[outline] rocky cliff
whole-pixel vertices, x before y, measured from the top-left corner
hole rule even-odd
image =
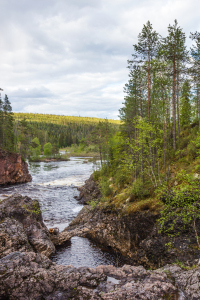
[[[23,162],[20,155],[15,153],[10,153],[0,152],[0,185],[10,184],[21,183],[30,182],[32,178],[28,171],[28,164],[25,162]]]

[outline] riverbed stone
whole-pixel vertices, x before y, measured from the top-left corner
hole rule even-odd
[[[121,268],[117,268],[113,266],[100,266],[96,268],[86,268],[88,267],[75,268],[72,266],[59,266],[54,263],[45,256],[38,253],[30,252],[13,252],[0,260],[0,299],[19,300],[39,300],[72,299],[76,300],[95,299],[111,299],[153,299],[158,300],[178,292],[172,280],[168,278],[165,271],[146,271],[143,267],[125,266]],[[111,277],[116,280],[111,281],[107,279]]]
[[[9,252],[19,250],[27,250],[34,249],[34,251],[41,253],[49,257],[55,252],[55,247],[52,242],[50,238],[50,234],[47,228],[43,222],[40,208],[39,203],[36,199],[32,199],[28,197],[17,194],[13,194],[0,202],[0,221],[3,229],[1,237],[2,241],[6,239],[3,245],[6,243],[6,247],[1,246],[0,249],[1,257]],[[9,229],[5,227],[7,223],[11,227],[10,238],[9,235]],[[8,250],[9,246],[10,244],[10,250]]]

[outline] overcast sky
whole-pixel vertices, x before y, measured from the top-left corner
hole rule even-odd
[[[122,104],[124,96],[123,88],[128,79],[127,59],[130,59],[133,51],[132,45],[137,42],[137,37],[143,26],[149,19],[154,29],[164,36],[167,36],[167,25],[173,24],[175,17],[188,37],[190,32],[200,31],[200,0],[194,0],[164,0],[66,0],[0,0],[0,21],[1,25],[0,38],[0,86],[8,96],[15,112],[27,112],[110,118],[118,119],[118,111]]]

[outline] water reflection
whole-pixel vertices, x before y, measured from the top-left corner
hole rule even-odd
[[[66,247],[61,247],[57,250],[56,255],[53,256],[52,260],[58,264],[67,265],[72,265],[76,267],[85,266],[94,268],[99,265],[107,265],[111,264],[115,266],[120,266],[124,264],[122,257],[109,251],[98,247],[88,239],[79,237],[74,237],[64,245]]]

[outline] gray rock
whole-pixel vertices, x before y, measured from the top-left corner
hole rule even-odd
[[[27,236],[21,223],[14,219],[8,218],[7,218],[0,222],[0,258],[1,258],[9,254],[14,251],[33,251],[33,249],[29,244]]]
[[[35,251],[43,254],[49,257],[55,252],[55,248],[50,238],[50,234],[47,228],[43,222],[40,207],[38,201],[34,199],[34,200],[26,196],[24,197],[18,194],[13,194],[13,195],[5,199],[0,202],[0,222],[4,222],[2,225],[4,229],[3,231],[5,236],[7,231],[5,222],[13,224],[13,226],[17,226],[19,230],[15,234],[15,229],[13,229],[12,234],[12,240],[10,251],[14,251],[22,249],[26,250],[30,249],[29,244],[23,249],[25,241],[24,233],[27,237],[27,240]],[[4,246],[0,246],[1,258],[3,254],[3,249],[5,248],[5,256],[8,252]],[[11,219],[16,221],[15,224],[11,221]],[[20,247],[20,243],[22,243],[22,247]]]
[[[117,299],[147,299],[158,300],[177,292],[176,288],[168,277],[165,271],[147,271],[142,267],[135,267],[126,265],[121,268],[117,268],[113,266],[99,266],[94,269],[85,267],[79,268],[75,268],[71,266],[59,266],[51,262],[46,256],[32,252],[14,252],[0,260],[0,299],[3,300],[7,299],[12,300],[51,300],[60,299],[64,300],[70,299],[79,300],[91,299],[95,300],[102,299],[106,300]],[[117,281],[112,282],[106,279],[108,276],[113,278]]]
[[[183,291],[186,297],[191,300],[196,300],[200,299],[200,266],[193,268],[189,270],[185,270],[176,265],[168,265],[163,268],[163,269],[175,279],[175,282],[179,289]]]

